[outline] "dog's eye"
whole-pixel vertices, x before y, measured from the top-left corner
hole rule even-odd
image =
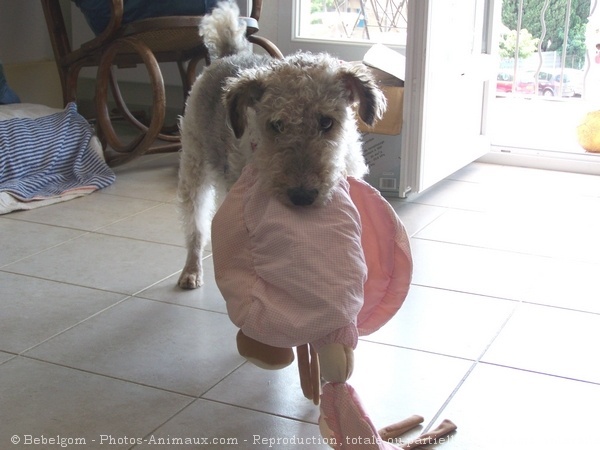
[[[284,125],[283,121],[279,120],[275,120],[275,121],[270,122],[270,126],[273,131],[279,134],[284,132]]]
[[[322,131],[329,131],[333,126],[334,122],[332,118],[326,116],[322,116],[319,120],[319,126]]]

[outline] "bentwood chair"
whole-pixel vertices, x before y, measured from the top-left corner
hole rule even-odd
[[[104,147],[105,157],[109,165],[114,166],[125,163],[145,154],[180,150],[180,140],[176,126],[165,126],[166,100],[165,88],[160,63],[176,63],[181,77],[184,100],[196,76],[199,62],[210,65],[210,56],[197,29],[203,16],[173,16],[143,19],[123,24],[124,0],[103,0],[110,2],[111,14],[109,25],[98,35],[74,50],[69,39],[60,0],[41,0],[62,86],[64,104],[77,101],[77,88],[80,71],[85,67],[97,67],[95,97],[96,131]],[[119,88],[115,73],[116,68],[131,68],[142,64],[146,67],[153,95],[149,120],[137,119],[127,106]],[[247,24],[247,37],[249,41],[261,47],[273,57],[282,57],[281,53],[273,43],[262,37],[256,35],[262,6],[262,0],[253,0],[250,17],[244,18]],[[109,109],[110,95],[115,103],[118,115],[137,130],[134,137],[126,143],[116,134],[113,121],[114,116]]]

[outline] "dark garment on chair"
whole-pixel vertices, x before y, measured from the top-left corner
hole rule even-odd
[[[141,19],[166,16],[199,15],[203,15],[211,10],[215,7],[218,0],[124,0],[124,4],[123,23],[126,24]],[[97,35],[101,33],[108,25],[111,15],[111,11],[110,2],[106,0],[71,0],[80,8],[92,30]]]

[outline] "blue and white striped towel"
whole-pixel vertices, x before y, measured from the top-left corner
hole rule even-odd
[[[90,144],[93,134],[91,127],[85,119],[77,112],[76,104],[70,103],[63,111],[35,119],[19,118],[0,121],[0,193],[5,192],[21,201],[25,202],[63,196],[76,191],[90,192],[108,186],[114,182],[115,174]]]

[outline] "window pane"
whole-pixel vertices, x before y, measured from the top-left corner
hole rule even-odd
[[[380,43],[392,45],[406,45],[407,25],[407,6],[408,0],[297,0],[297,17],[296,38],[314,40],[327,40],[353,42],[365,42]]]

